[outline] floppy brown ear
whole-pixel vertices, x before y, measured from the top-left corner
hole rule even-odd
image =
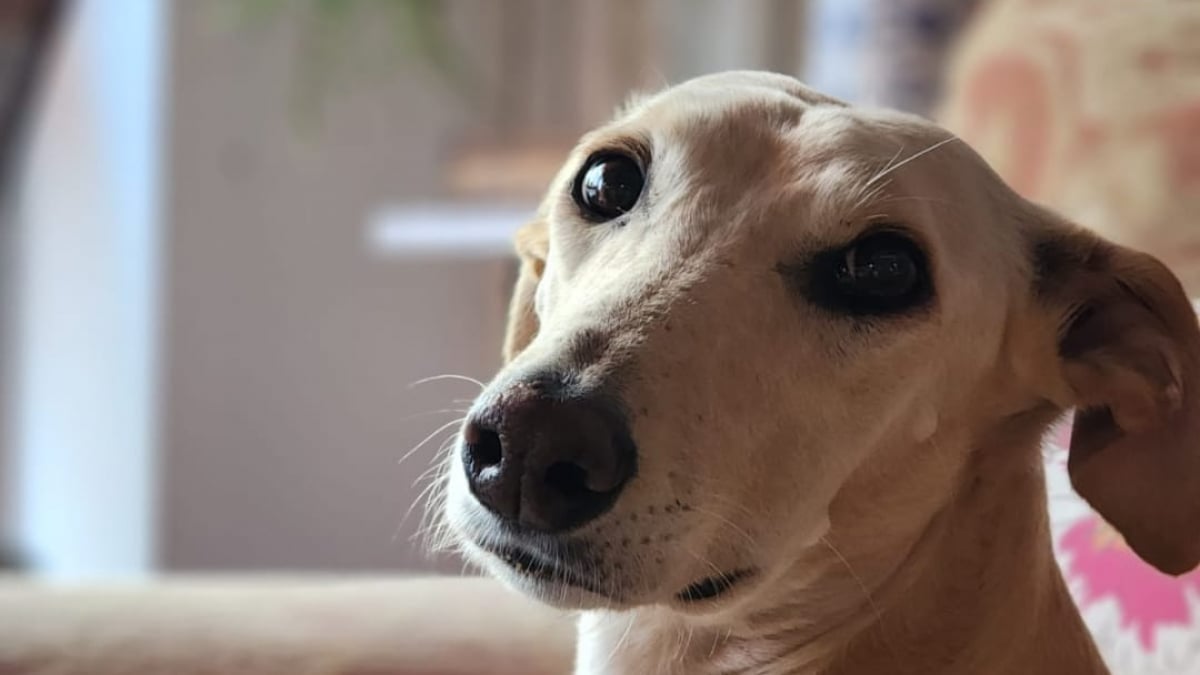
[[[1180,575],[1200,564],[1200,333],[1195,312],[1175,275],[1153,257],[1110,244],[1086,232],[1068,232],[1042,249],[1043,266],[1048,259],[1055,270],[1043,279],[1043,293],[1055,299],[1060,321],[1058,352],[1062,375],[1074,395],[1076,408],[1068,467],[1074,489],[1121,534],[1137,555],[1163,572]]]
[[[537,286],[543,274],[549,249],[549,232],[545,221],[539,219],[522,226],[517,232],[515,238],[515,248],[520,260],[520,270],[510,303],[503,353],[504,361],[509,362],[530,343],[538,331],[539,323],[534,304]]]

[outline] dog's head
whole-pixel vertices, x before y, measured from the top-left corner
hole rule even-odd
[[[1075,487],[1154,565],[1175,573],[1195,566],[1200,555],[1200,332],[1181,287],[1166,269],[1149,257],[1104,242],[1019,199],[963,144],[932,124],[899,113],[853,109],[781,75],[731,73],[694,80],[629,106],[610,124],[584,137],[554,182],[536,220],[518,235],[523,267],[512,305],[504,368],[473,406],[448,478],[447,519],[471,556],[501,577],[546,600],[572,606],[663,604],[704,612],[778,574],[833,529],[854,519],[885,518],[865,502],[832,508],[856,475],[886,464],[899,508],[926,513],[949,500],[977,437],[1024,417],[1050,420],[1058,411],[1079,407],[1070,462]]]

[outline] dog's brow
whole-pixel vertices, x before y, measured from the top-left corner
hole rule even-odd
[[[580,146],[581,157],[585,157],[602,152],[621,152],[631,155],[647,165],[651,162],[651,144],[650,139],[641,134],[627,131],[610,131],[586,139]]]

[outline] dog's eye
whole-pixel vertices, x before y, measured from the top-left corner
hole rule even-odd
[[[607,221],[629,212],[636,205],[644,185],[644,175],[640,164],[633,158],[621,154],[607,153],[591,157],[576,178],[574,186],[574,199],[587,217],[597,221]]]
[[[879,315],[901,312],[925,303],[933,295],[925,255],[913,240],[899,232],[884,230],[867,234],[845,247],[820,253],[807,268],[806,290],[811,299],[819,305],[831,310],[856,315]]]

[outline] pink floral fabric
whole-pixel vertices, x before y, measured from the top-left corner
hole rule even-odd
[[[1090,509],[1071,489],[1066,469],[1070,432],[1069,419],[1046,439],[1046,465],[1049,490],[1051,525],[1056,553],[1072,594],[1114,675],[1180,675],[1200,673],[1200,571],[1175,578],[1163,575],[1139,559],[1126,545],[1118,533]]]
[[[976,148],[1014,188],[1113,240],[1154,253],[1175,270],[1194,295],[1200,295],[1200,2],[1166,0],[992,0],[978,14],[956,49],[939,118]]]

